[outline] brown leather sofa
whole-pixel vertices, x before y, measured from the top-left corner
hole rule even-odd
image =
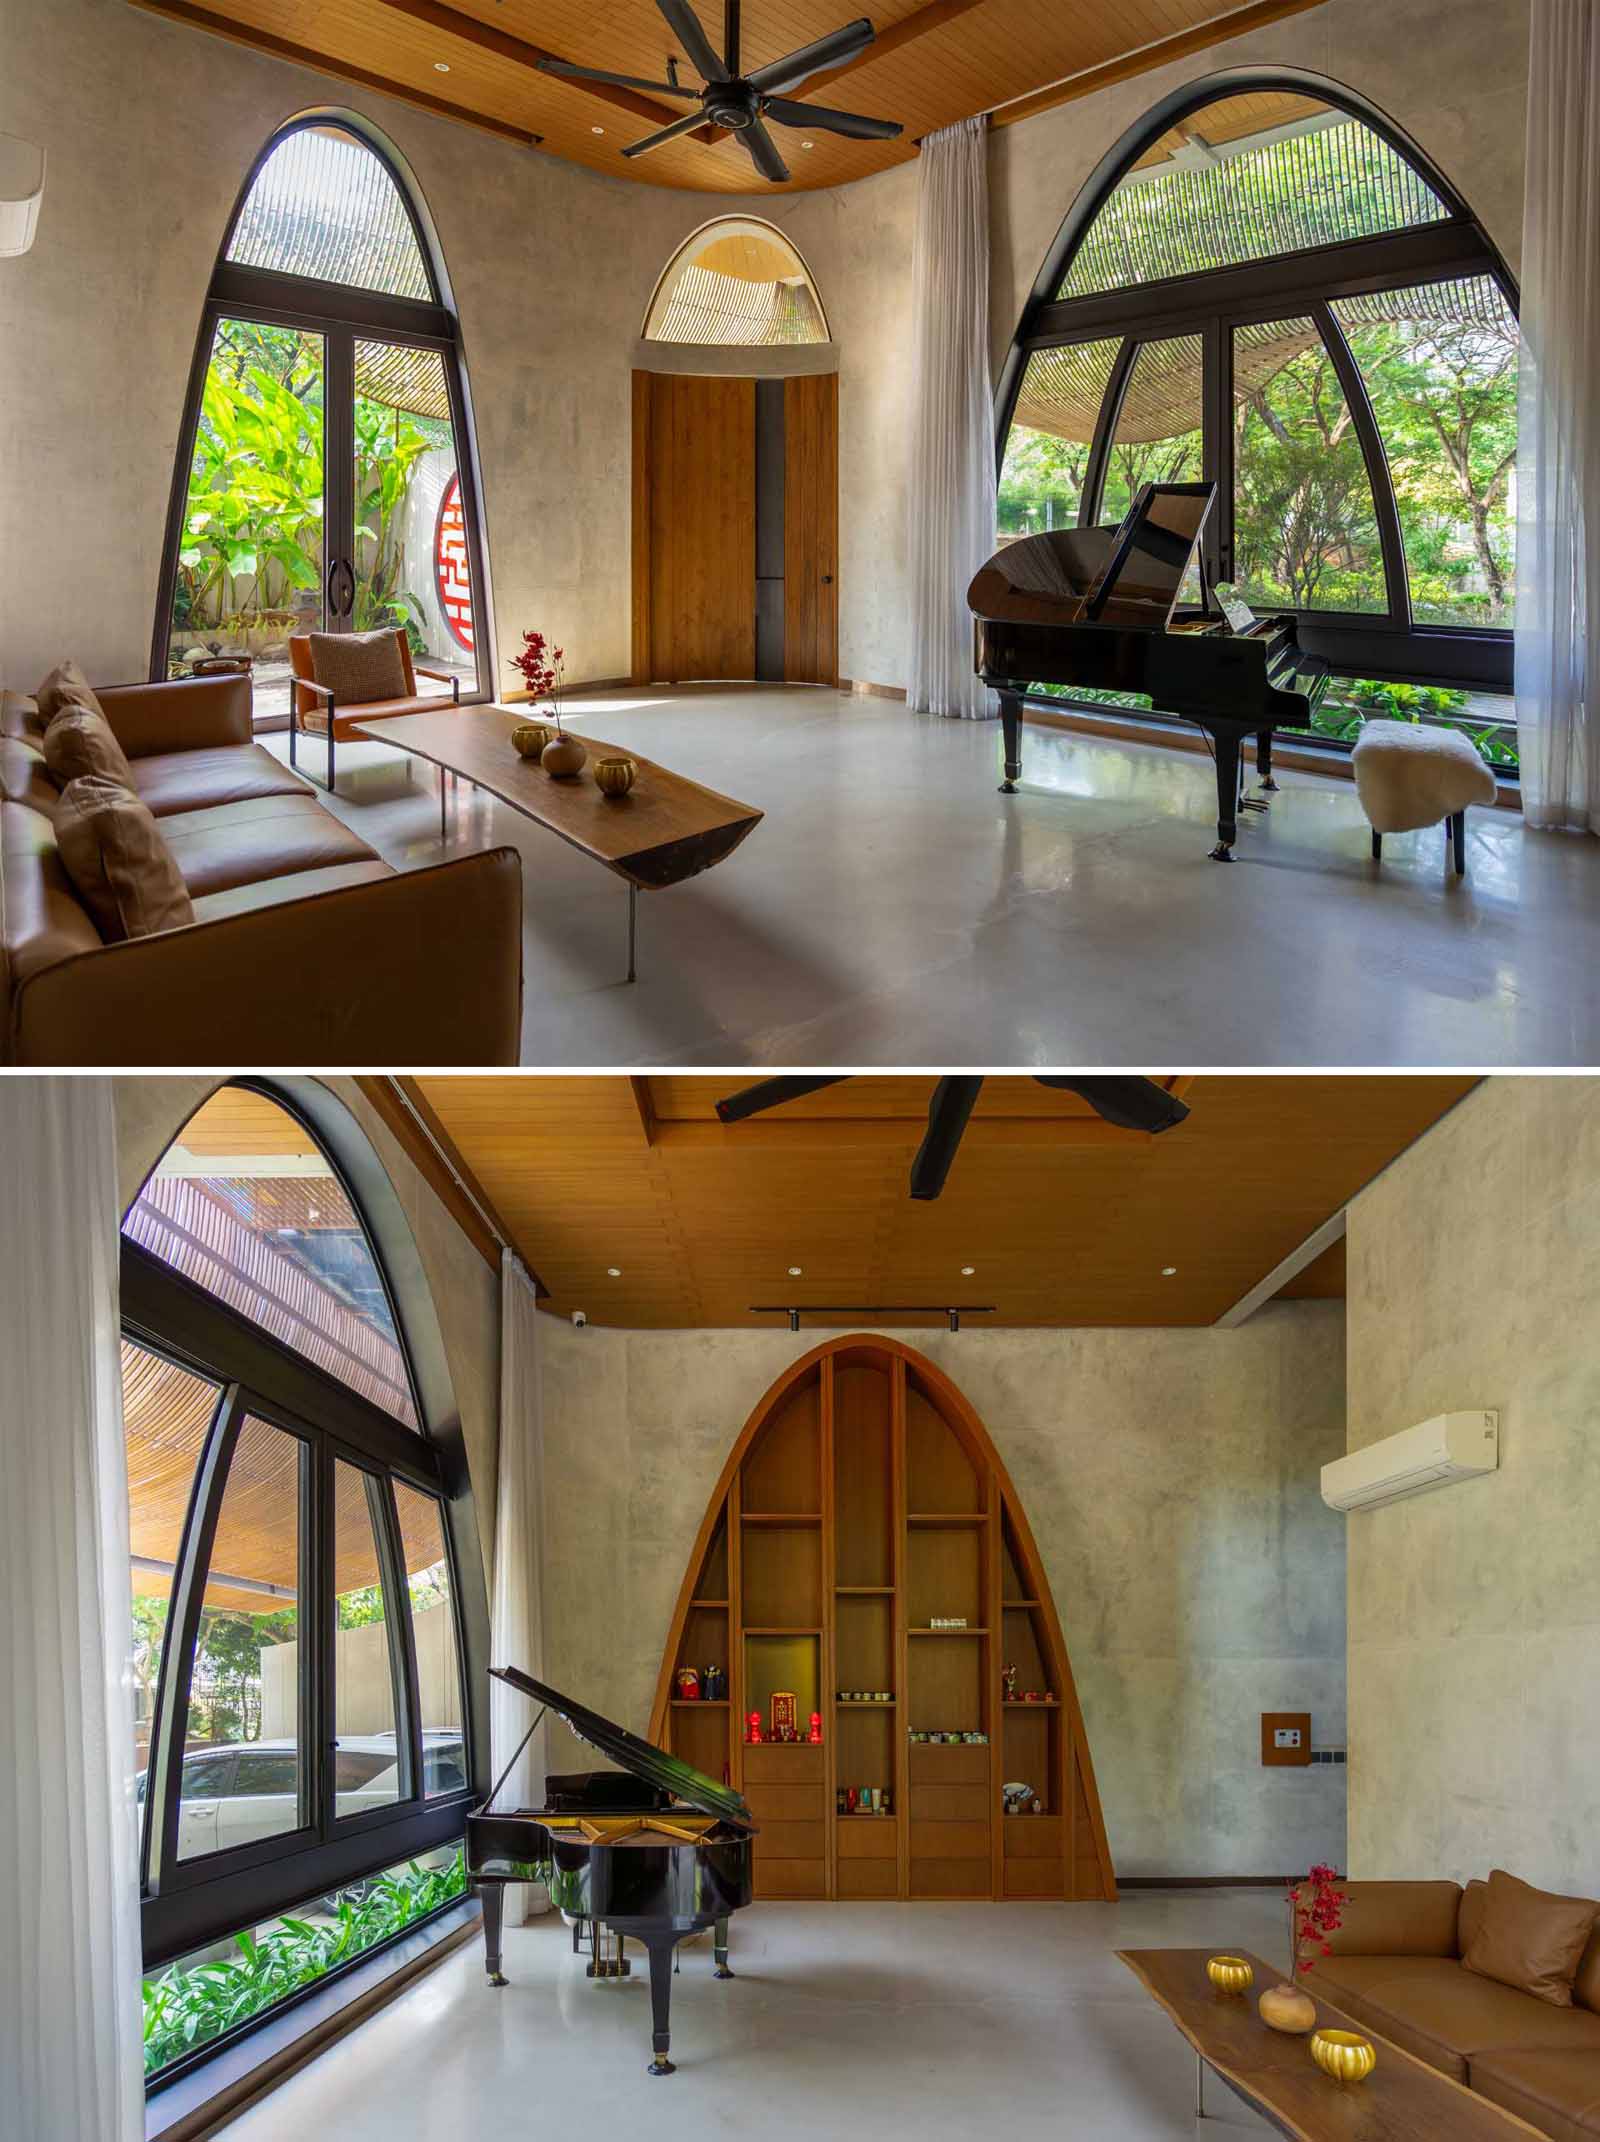
[[[0,1062],[23,1065],[297,1065],[515,1064],[519,1050],[522,989],[521,866],[508,846],[401,873],[320,803],[304,782],[253,741],[248,678],[227,675],[102,689],[98,697],[193,900],[195,922],[154,935],[106,943],[59,859],[52,822],[61,798],[29,724],[37,709],[19,693],[0,693]]]
[[[1330,1938],[1334,1953],[1318,1960],[1306,1984],[1367,2027],[1560,2142],[1593,2142],[1600,2134],[1600,1927],[1591,1935],[1573,1983],[1573,2006],[1561,2007],[1469,1970],[1461,1960],[1488,1897],[1485,1882],[1397,1881],[1352,1883],[1342,1927]]]

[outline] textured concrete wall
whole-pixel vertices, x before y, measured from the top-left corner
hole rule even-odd
[[[1600,1524],[1600,1079],[1501,1078],[1482,1086],[1357,1199],[1350,1213],[1348,1328],[1349,1447],[1355,1449],[1446,1409],[1499,1407],[1502,1422],[1499,1472],[1348,1519],[1350,1730],[1350,1872],[1359,1877],[1472,1876],[1499,1864],[1544,1887],[1600,1896],[1600,1600],[1594,1583]]]
[[[758,212],[783,225],[815,271],[841,348],[841,671],[882,685],[904,682],[910,271],[917,187],[914,163],[840,191],[750,198],[681,193],[603,177],[136,11],[119,0],[14,0],[6,13],[0,128],[49,143],[51,160],[38,240],[31,255],[0,268],[0,680],[26,689],[69,648],[102,680],[145,675],[176,436],[203,292],[228,214],[250,163],[274,128],[295,112],[327,104],[367,114],[407,158],[438,229],[462,324],[480,447],[494,609],[502,642],[535,621],[565,644],[573,678],[626,675],[629,665],[629,375],[631,348],[657,275],[683,237],[714,213]],[[1521,220],[1527,0],[1327,0],[1327,5],[993,134],[992,334],[999,364],[1023,298],[1082,181],[1131,122],[1173,84],[1235,64],[1273,62],[1322,71],[1359,89],[1406,126],[1464,189],[1514,263]]]
[[[1344,1605],[1341,1524],[1318,1499],[1319,1467],[1343,1448],[1343,1317],[1336,1303],[1272,1307],[1237,1332],[1073,1330],[921,1335],[918,1341],[973,1402],[1012,1474],[1045,1562],[1085,1712],[1115,1860],[1122,1875],[1280,1873],[1344,1853],[1343,1770],[1264,1771],[1259,1764],[1259,1711],[1310,1708],[1321,1744],[1344,1742]],[[636,1729],[645,1727],[671,1609],[716,1476],[749,1413],[784,1366],[818,1342],[818,1332],[579,1332],[551,1319],[543,1338],[550,1554],[545,1593],[548,1677]]]

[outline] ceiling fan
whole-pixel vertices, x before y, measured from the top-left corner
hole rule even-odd
[[[872,23],[863,17],[743,76],[740,71],[740,0],[725,0],[723,56],[718,56],[688,0],[655,0],[704,86],[697,90],[678,81],[676,57],[667,59],[667,81],[656,81],[586,67],[556,58],[541,58],[537,66],[548,74],[690,100],[698,109],[622,150],[624,157],[637,157],[708,123],[726,128],[740,141],[763,177],[778,184],[791,176],[763,121],[770,119],[780,126],[823,130],[856,139],[887,140],[901,135],[901,123],[795,101],[782,94],[816,73],[839,66],[875,40]]]
[[[1188,1106],[1152,1079],[1135,1076],[1071,1077],[1036,1075],[1035,1082],[1049,1088],[1074,1092],[1110,1124],[1155,1135],[1179,1124],[1190,1114]],[[910,1195],[914,1200],[931,1201],[939,1197],[984,1080],[981,1076],[945,1076],[937,1082],[929,1105],[927,1130],[910,1170]],[[725,1123],[735,1123],[844,1080],[842,1076],[826,1077],[779,1077],[761,1081],[715,1103],[717,1117]]]

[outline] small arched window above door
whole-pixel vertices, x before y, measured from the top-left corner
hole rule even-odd
[[[435,236],[396,152],[355,115],[313,114],[291,122],[268,145],[246,180],[211,278],[180,436],[151,674],[183,676],[220,657],[250,666],[257,726],[286,724],[292,635],[315,631],[403,630],[415,662],[447,675],[419,679],[420,690],[477,697],[492,673],[477,476],[454,309]]]
[[[680,247],[658,281],[644,320],[643,339],[684,344],[762,346],[825,343],[830,339],[826,316],[809,269],[791,242],[774,226],[758,219],[726,217],[703,226]]]
[[[1464,726],[1495,765],[1516,764],[1509,703],[1513,620],[1518,336],[1515,287],[1489,238],[1441,173],[1389,122],[1349,92],[1312,78],[1253,68],[1173,92],[1108,154],[1074,203],[1032,292],[1000,383],[1000,537],[1120,520],[1141,482],[1204,479],[1218,486],[1205,537],[1208,568],[1260,611],[1298,612],[1300,644],[1336,672],[1316,725],[1332,740],[1351,742],[1367,714],[1406,711]]]

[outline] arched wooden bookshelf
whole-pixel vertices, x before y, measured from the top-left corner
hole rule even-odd
[[[750,1416],[721,1474],[697,1536],[666,1640],[651,1721],[651,1739],[744,1792],[761,1826],[754,1850],[757,1894],[774,1897],[1031,1898],[1115,1900],[1116,1889],[1084,1726],[1047,1581],[1016,1491],[978,1416],[949,1378],[915,1350],[891,1338],[862,1335],[827,1341],[775,1381]],[[745,1744],[744,1715],[766,1709],[774,1688],[795,1691],[802,1724],[813,1709],[823,1717],[822,1745]],[[711,1664],[727,1670],[727,1700],[678,1701],[678,1668]],[[837,1798],[848,1785],[890,1788],[891,1814],[842,1814]],[[1031,1783],[1043,1813],[1004,1816],[1003,1784]],[[1015,1664],[1019,1690],[1051,1690],[1050,1702],[1004,1701],[1002,1668]],[[987,1742],[912,1742],[912,1731],[984,1732]],[[884,1691],[887,1701],[839,1702],[842,1690]],[[958,1617],[968,1626],[955,1632],[932,1625]]]

